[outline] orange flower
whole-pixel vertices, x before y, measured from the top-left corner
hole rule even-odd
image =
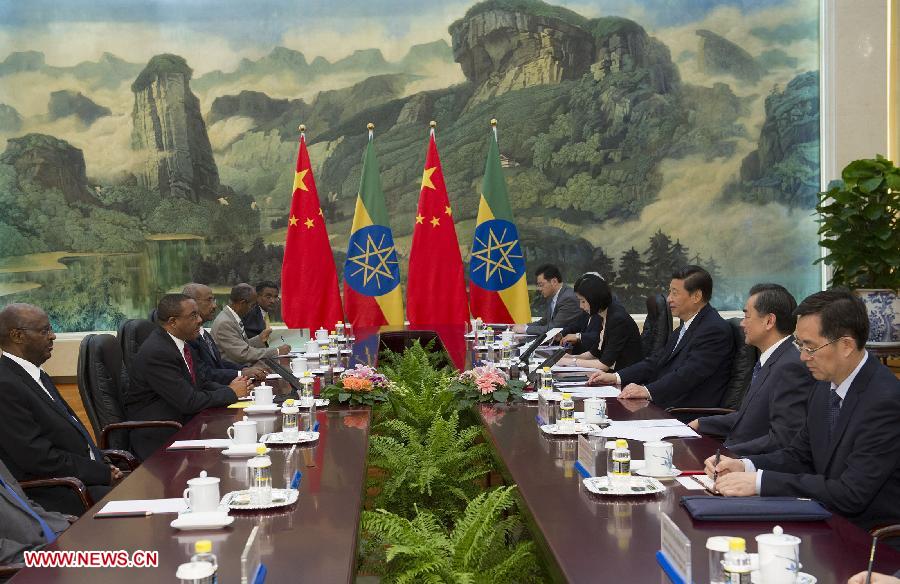
[[[371,381],[367,379],[363,379],[355,377],[346,377],[342,380],[343,388],[349,391],[366,392],[372,391],[373,385]]]

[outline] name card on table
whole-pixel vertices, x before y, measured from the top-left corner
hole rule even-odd
[[[539,425],[550,424],[556,424],[556,407],[554,402],[546,399],[543,395],[539,393],[538,398],[538,414],[537,416]]]
[[[605,439],[582,434],[578,436],[577,445],[577,461],[575,465],[576,470],[585,478],[588,478],[599,475],[600,468],[599,467],[600,457],[602,454],[604,463],[606,455],[605,443]]]
[[[668,516],[661,514],[661,550],[656,552],[657,561],[671,581],[675,584],[692,584],[691,567],[691,544],[689,539]]]

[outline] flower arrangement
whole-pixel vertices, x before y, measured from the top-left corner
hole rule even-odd
[[[387,400],[387,392],[391,389],[392,383],[383,375],[379,373],[372,367],[366,365],[358,364],[355,368],[347,370],[340,374],[339,380],[335,383],[324,388],[321,393],[321,397],[343,404],[372,406]]]
[[[490,363],[464,372],[454,379],[450,387],[456,395],[460,409],[465,409],[477,403],[495,402],[505,403],[514,398],[521,398],[525,383],[518,380],[510,380],[508,375]]]

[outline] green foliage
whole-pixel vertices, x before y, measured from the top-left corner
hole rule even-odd
[[[543,576],[532,542],[520,540],[522,526],[518,515],[510,512],[516,504],[514,487],[506,487],[483,493],[470,502],[452,530],[447,530],[433,513],[416,508],[414,517],[408,518],[382,510],[363,512],[362,530],[385,548],[382,581],[394,583],[416,582],[490,584],[541,582]]]
[[[409,517],[414,511],[414,506],[428,509],[444,523],[450,523],[479,491],[476,481],[490,472],[490,450],[487,444],[475,442],[482,434],[479,426],[459,429],[459,415],[454,410],[447,419],[434,414],[429,428],[424,433],[409,423],[394,418],[379,424],[379,429],[388,432],[390,436],[376,435],[370,436],[369,465],[384,470],[384,475],[374,478],[372,485],[378,487],[378,493],[374,498],[375,506]]]
[[[819,194],[819,202],[815,210],[821,214],[819,233],[826,238],[820,244],[829,251],[824,257],[813,263],[823,261],[834,268],[831,284],[859,288],[875,288],[900,289],[900,177],[900,169],[880,154],[875,159],[856,160],[847,165],[842,172],[842,182]]]
[[[483,393],[472,379],[461,376],[452,382],[450,389],[455,397],[457,408],[461,411],[467,410],[480,403],[504,403],[521,400],[526,383],[520,380],[507,380],[505,384],[489,393]]]

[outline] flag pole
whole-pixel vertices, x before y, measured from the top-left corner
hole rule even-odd
[[[433,137],[435,133],[436,123],[437,122],[433,120],[429,122],[430,130],[430,136]]]
[[[300,124],[298,128],[299,132],[300,132],[300,136],[302,140],[305,140],[305,134],[306,128],[305,124]]]
[[[497,140],[498,142],[497,129],[497,119],[493,117],[490,121],[490,125],[491,125],[495,140]]]
[[[373,140],[374,134],[375,124],[371,122],[370,121],[367,125],[368,133],[368,137],[369,141]]]

